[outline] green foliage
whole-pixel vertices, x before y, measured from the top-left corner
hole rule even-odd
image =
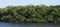
[[[35,5],[37,6],[32,5],[28,5],[26,6],[8,6],[5,8],[0,8],[0,21],[11,22],[21,22],[25,23],[23,22],[33,23],[31,22],[36,23],[45,23],[50,22],[48,23],[53,22],[55,23],[56,20],[56,22],[60,22],[60,5],[52,6],[40,5]]]

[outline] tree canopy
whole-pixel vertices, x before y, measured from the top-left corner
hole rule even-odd
[[[0,21],[5,22],[18,22],[25,23],[23,22],[32,23],[60,23],[60,5],[51,6],[41,5],[35,5],[37,6],[33,5],[28,5],[26,6],[8,6],[5,8],[0,8]]]

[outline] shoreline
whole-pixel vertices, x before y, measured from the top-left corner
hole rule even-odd
[[[60,24],[60,23],[20,23],[18,22],[18,23],[17,22],[2,22],[2,23],[15,23],[15,24]],[[1,22],[1,21],[0,21]]]

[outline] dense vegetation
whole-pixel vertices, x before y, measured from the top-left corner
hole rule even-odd
[[[37,6],[33,5],[28,5],[26,6],[8,6],[5,8],[0,8],[0,21],[3,22],[13,22],[26,23],[60,23],[60,5],[51,6],[41,5],[35,5]]]

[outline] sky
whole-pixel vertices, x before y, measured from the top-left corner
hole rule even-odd
[[[48,5],[60,5],[60,0],[0,0],[0,8],[1,8],[12,5],[14,6],[21,5],[30,5],[28,4],[39,5],[43,4]]]

